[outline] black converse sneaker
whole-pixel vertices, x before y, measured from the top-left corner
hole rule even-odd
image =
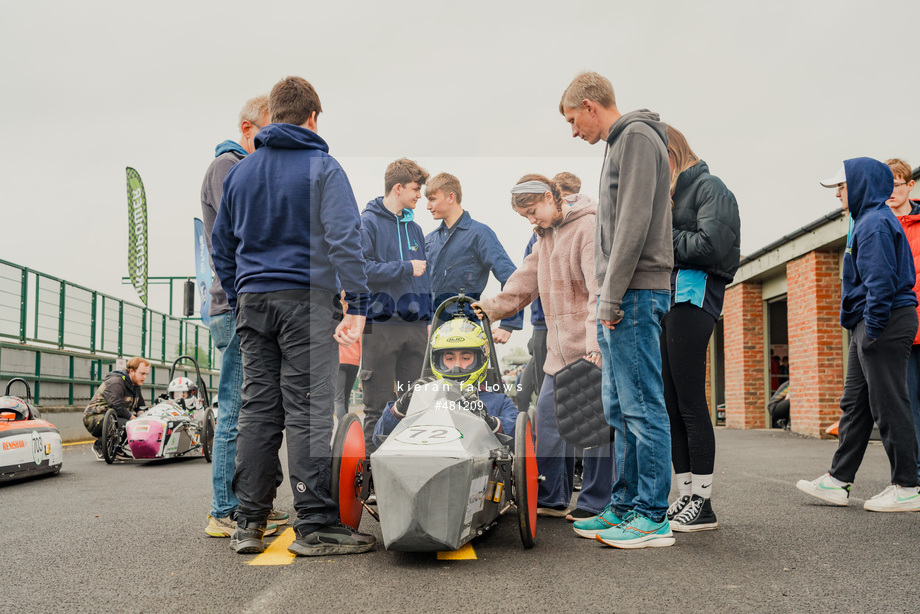
[[[667,519],[670,521],[674,519],[684,508],[690,500],[689,496],[684,495],[675,500],[669,507],[667,511]]]
[[[680,513],[670,521],[670,527],[672,531],[679,532],[691,532],[718,529],[718,524],[717,519],[712,510],[710,499],[705,499],[697,495],[693,495]]]

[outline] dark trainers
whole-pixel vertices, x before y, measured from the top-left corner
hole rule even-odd
[[[586,519],[591,518],[598,515],[598,514],[579,508],[577,508],[565,516],[567,521],[573,522]]]
[[[689,496],[684,495],[675,500],[669,507],[667,511],[667,518],[669,521],[674,519],[677,515],[681,513],[690,500]]]
[[[237,526],[236,521],[230,517],[215,517],[208,515],[208,524],[205,531],[209,536],[221,538],[224,537],[231,537]],[[266,526],[263,537],[267,537],[274,534],[278,531],[278,524],[270,521]]]
[[[92,446],[92,450],[95,456],[96,460],[104,461],[103,450],[101,442],[101,439],[97,439]]]
[[[712,510],[710,499],[705,499],[697,495],[693,495],[688,503],[678,515],[670,521],[670,527],[672,531],[679,532],[691,532],[718,529],[718,523],[715,515]]]
[[[262,540],[265,530],[265,525],[248,526],[244,527],[238,525],[231,535],[230,544],[231,548],[238,554],[258,554],[263,552],[265,548],[264,544]]]
[[[373,536],[357,532],[337,522],[302,536],[298,532],[298,538],[288,547],[288,551],[299,556],[318,556],[361,553],[367,552],[373,549],[376,541]]]

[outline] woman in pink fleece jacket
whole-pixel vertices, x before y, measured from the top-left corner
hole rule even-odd
[[[538,297],[542,300],[547,327],[547,355],[544,367],[545,378],[537,404],[537,457],[539,473],[547,478],[539,486],[538,505],[541,515],[564,517],[568,514],[574,520],[599,514],[609,501],[613,480],[612,445],[586,451],[584,480],[576,511],[570,514],[574,464],[573,448],[559,436],[554,413],[554,375],[560,368],[583,357],[598,365],[601,356],[596,336],[596,283],[594,275],[594,241],[596,204],[587,202],[566,206],[555,184],[541,174],[524,175],[512,191],[512,208],[532,224],[539,237],[532,252],[506,282],[500,295],[474,303],[474,308],[496,321],[520,311]]]

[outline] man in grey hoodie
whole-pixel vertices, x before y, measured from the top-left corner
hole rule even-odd
[[[243,378],[239,338],[236,333],[236,321],[218,277],[214,274],[209,293],[209,327],[216,346],[221,355],[221,369],[218,390],[219,408],[213,446],[212,480],[213,498],[206,533],[213,537],[229,537],[237,526],[233,516],[238,502],[231,485],[235,467],[236,445]],[[254,138],[261,128],[269,124],[268,97],[263,95],[247,100],[239,116],[240,143],[227,139],[216,147],[214,159],[209,166],[202,184],[201,195],[202,214],[208,253],[212,250],[211,235],[223,192],[223,182],[232,167],[255,150]],[[268,520],[270,524],[285,523],[290,516],[285,512],[273,509]],[[284,479],[279,465],[278,485]]]
[[[656,114],[644,109],[624,114],[618,111],[611,82],[595,72],[579,74],[564,92],[558,109],[571,126],[572,134],[594,144],[605,138],[607,146],[600,184],[595,237],[595,273],[598,286],[597,315],[598,340],[603,359],[603,399],[608,421],[615,430],[615,452],[618,471],[609,505],[600,515],[574,523],[578,536],[592,536],[606,545],[622,548],[673,546],[674,539],[666,516],[671,477],[671,450],[669,421],[664,401],[659,343],[662,319],[669,309],[673,255],[666,126]]]

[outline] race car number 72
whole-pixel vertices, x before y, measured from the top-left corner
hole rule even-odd
[[[435,425],[416,425],[405,429],[398,434],[395,439],[402,443],[413,445],[436,445],[455,441],[463,437],[462,433],[456,428],[451,426]]]

